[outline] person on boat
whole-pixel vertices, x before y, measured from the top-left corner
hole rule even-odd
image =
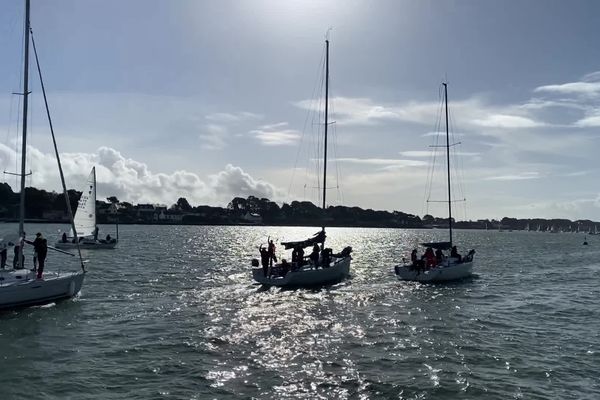
[[[286,259],[282,259],[281,262],[281,264],[280,273],[282,277],[286,275],[289,271],[291,268],[290,262],[289,264]]]
[[[444,255],[441,249],[439,248],[437,248],[435,252],[435,253],[437,264],[439,264],[443,261],[444,257]]]
[[[298,267],[302,267],[304,263],[304,248],[300,246],[297,251],[297,265]]]
[[[275,255],[276,248],[275,243],[274,245],[273,240],[270,240],[269,243],[268,248],[269,262],[269,266],[272,267],[273,263],[273,261],[277,262],[276,253]]]
[[[269,262],[269,254],[267,249],[261,245],[259,248],[259,250],[263,272],[264,276],[266,277],[268,272]]]
[[[458,262],[462,262],[462,257],[457,251],[457,247],[455,246],[453,246],[451,250],[451,256],[452,258],[456,258]]]
[[[0,241],[0,267],[1,269],[5,269],[7,258],[7,245],[6,245],[3,240],[1,243]]]
[[[418,260],[417,249],[413,249],[411,253],[411,261],[412,265],[416,267],[417,265]]]
[[[432,268],[436,266],[437,265],[437,261],[433,250],[431,247],[428,247],[425,252],[424,254],[425,262],[425,266],[428,268]]]
[[[20,239],[18,243],[19,244],[15,244],[14,251],[13,265],[13,269],[23,269],[24,267],[24,257],[21,250],[22,249],[25,242],[25,233],[23,233],[23,235]]]
[[[105,239],[107,243],[111,243],[112,238],[111,238],[110,234],[107,234],[106,239]]]
[[[298,257],[297,253],[297,249],[295,246],[292,251],[292,265],[294,265],[295,266],[298,261],[297,258]]]
[[[67,243],[67,236],[66,232],[63,232],[61,240],[62,243]]]
[[[332,250],[329,248],[324,248],[321,252],[321,263],[323,268],[326,268],[330,266]]]
[[[37,260],[37,279],[41,279],[43,272],[45,264],[45,260],[47,255],[47,241],[42,235],[42,233],[38,232],[35,239],[32,244],[33,244]]]
[[[99,230],[98,226],[96,226],[93,232],[94,241],[97,241],[98,239],[98,234]]]
[[[309,258],[313,263],[314,267],[317,268],[319,264],[319,256],[320,250],[318,244],[315,243],[312,250],[311,255],[310,253]]]

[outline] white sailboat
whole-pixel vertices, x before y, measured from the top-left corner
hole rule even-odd
[[[15,175],[20,176],[20,198],[19,231],[17,237],[13,239],[5,238],[1,240],[3,251],[7,251],[8,246],[18,245],[15,249],[15,261],[13,270],[0,269],[0,309],[15,308],[48,303],[54,301],[75,296],[80,290],[84,281],[85,271],[83,261],[79,252],[79,260],[81,271],[73,272],[60,272],[66,266],[62,265],[57,266],[57,272],[45,272],[41,278],[36,272],[25,268],[24,248],[26,243],[32,243],[25,239],[24,221],[25,217],[25,193],[26,163],[29,81],[29,65],[30,23],[30,1],[25,0],[24,62],[23,87],[23,119],[22,126],[21,171]],[[36,58],[36,62],[45,103],[63,188],[71,221],[73,221],[63,174],[46,99],[44,87],[34,42],[31,35],[31,40]],[[55,250],[49,245],[49,249]]]
[[[406,262],[402,265],[396,265],[394,269],[399,280],[415,281],[422,282],[436,282],[456,280],[469,277],[472,273],[475,250],[470,250],[468,254],[463,257],[456,253],[456,249],[453,245],[452,216],[452,204],[451,189],[449,127],[448,126],[448,108],[447,83],[443,83],[444,92],[446,131],[447,178],[448,200],[449,241],[445,242],[423,243],[422,246],[426,247],[428,252],[433,256],[433,249],[442,251],[445,250],[452,250],[451,254],[444,257],[439,263],[436,259],[424,260],[422,265],[419,260],[409,263]]]
[[[287,249],[294,249],[294,252],[311,246],[316,250],[320,250],[320,254],[314,259],[305,261],[301,256],[301,262],[285,263],[280,263],[273,266],[273,268],[265,267],[261,268],[257,259],[252,260],[252,276],[255,281],[267,286],[292,287],[313,287],[336,283],[346,278],[350,272],[351,258],[350,254],[352,250],[349,246],[345,248],[338,254],[333,254],[330,249],[325,248],[326,235],[324,225],[321,230],[311,238],[302,241],[286,242],[281,243]],[[323,194],[322,209],[326,210],[327,149],[329,94],[329,40],[326,40],[325,74],[324,151]],[[320,249],[317,244],[321,244]]]
[[[98,228],[96,222],[96,178],[95,167],[93,167],[87,180],[85,187],[82,188],[82,192],[74,218],[74,223],[78,234],[79,246],[84,249],[114,249],[118,241],[118,224],[116,229],[117,234],[117,238],[111,238],[109,234],[105,239],[98,239]],[[54,246],[61,249],[68,249],[76,247],[75,239],[72,228],[69,235],[63,233],[62,237]]]

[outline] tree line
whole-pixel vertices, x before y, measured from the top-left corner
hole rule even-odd
[[[445,228],[448,224],[448,219],[426,215],[422,217],[399,211],[385,211],[343,206],[330,206],[325,210],[308,201],[294,201],[280,205],[268,199],[251,196],[246,198],[236,197],[225,207],[202,205],[192,206],[186,198],[180,197],[173,205],[131,204],[112,196],[96,202],[98,224],[116,222],[123,223],[208,224],[230,225],[249,224],[310,226],[369,227],[412,228]],[[500,220],[453,221],[455,228],[476,229],[539,230],[584,231],[595,231],[596,223],[590,220],[571,221],[567,219],[519,219],[506,217]],[[42,222],[63,222],[67,221],[65,197],[63,193],[51,192],[29,186],[26,190],[25,212],[27,219]],[[14,192],[8,183],[0,183],[0,220],[13,221],[19,217],[19,194]],[[73,211],[75,212],[81,192],[68,190],[69,199]]]

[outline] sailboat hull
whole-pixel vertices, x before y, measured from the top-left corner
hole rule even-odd
[[[59,300],[73,297],[78,294],[82,286],[85,274],[84,272],[57,274],[46,274],[43,280],[31,279],[32,274],[27,271],[18,281],[14,281],[14,271],[1,271],[0,276],[5,278],[0,284],[0,309],[6,309],[45,304]],[[13,273],[13,277],[8,275]]]
[[[472,275],[473,265],[473,261],[469,261],[467,262],[446,264],[427,270],[417,270],[408,265],[399,265],[395,266],[395,272],[399,280],[423,282],[443,282],[463,279]]]
[[[323,268],[315,268],[311,265],[305,265],[299,270],[287,272],[284,276],[265,276],[262,268],[253,268],[252,272],[254,281],[267,286],[290,287],[311,287],[320,286],[337,283],[348,277],[350,272],[351,256],[336,259],[331,263],[329,267]]]
[[[84,240],[79,243],[79,248],[88,250],[93,249],[114,249],[119,241],[116,240],[108,242],[94,241],[88,241]],[[60,241],[55,243],[54,247],[65,250],[73,249],[77,249],[77,244],[69,241],[67,242],[62,242]]]

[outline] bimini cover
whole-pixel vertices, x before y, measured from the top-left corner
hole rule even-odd
[[[433,242],[429,243],[421,243],[422,246],[426,247],[430,247],[434,249],[446,250],[451,249],[452,245],[451,242]]]

